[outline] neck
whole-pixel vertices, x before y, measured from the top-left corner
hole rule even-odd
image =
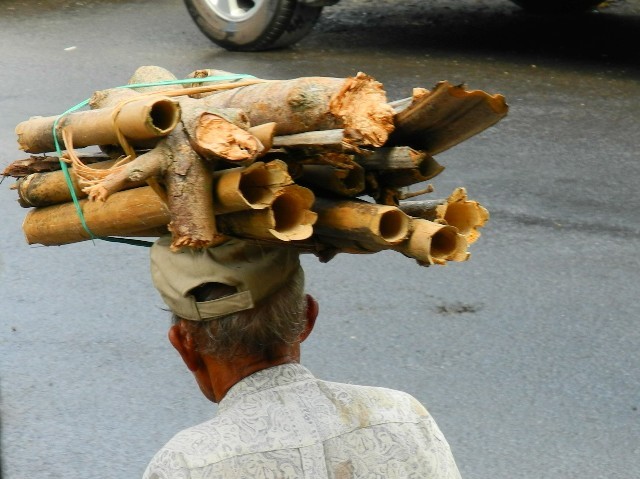
[[[264,369],[284,364],[299,362],[299,355],[289,349],[269,359],[260,356],[252,355],[237,357],[231,360],[221,360],[207,356],[203,358],[206,364],[209,378],[212,390],[212,395],[207,394],[207,397],[214,402],[219,403],[231,388],[238,382],[254,373]]]

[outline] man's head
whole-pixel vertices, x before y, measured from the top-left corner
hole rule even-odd
[[[216,367],[223,364],[231,371],[234,378],[227,381],[237,380],[262,368],[299,359],[299,344],[311,331],[318,307],[310,296],[304,294],[304,277],[297,252],[290,248],[263,247],[234,239],[217,247],[201,250],[183,249],[176,252],[170,251],[170,238],[160,238],[151,249],[151,270],[154,283],[166,303],[174,314],[174,323],[169,332],[169,338],[195,376],[202,390],[210,399],[219,400],[221,394],[209,391],[208,377],[212,371],[198,369],[207,365]]]

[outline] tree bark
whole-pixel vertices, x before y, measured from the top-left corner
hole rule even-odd
[[[346,79],[322,77],[306,77],[289,80],[271,81],[211,94],[211,99],[219,108],[239,108],[245,111],[254,125],[270,122],[277,122],[276,135],[287,135],[317,130],[329,130],[344,127],[345,141],[357,144],[380,146],[384,144],[393,128],[393,110],[386,101],[386,96],[381,84],[363,73],[359,73],[356,77]]]

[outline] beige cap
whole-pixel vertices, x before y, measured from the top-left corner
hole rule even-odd
[[[291,248],[266,247],[238,240],[231,240],[215,247],[204,249],[183,248],[175,252],[170,250],[171,239],[168,235],[157,240],[151,248],[151,272],[154,285],[160,293],[164,301],[176,316],[190,320],[210,320],[252,308],[256,304],[276,291],[289,280],[300,267],[298,252]],[[191,291],[195,288],[206,283],[219,283],[236,287],[237,293],[210,301],[197,302]]]

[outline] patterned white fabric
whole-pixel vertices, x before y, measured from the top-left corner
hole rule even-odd
[[[257,372],[234,385],[220,403],[217,414],[213,419],[178,433],[155,455],[144,474],[144,479],[317,479],[379,478],[384,479],[460,479],[459,473],[447,442],[431,416],[417,400],[403,392],[387,389],[326,382],[317,379],[300,364],[286,364]]]

